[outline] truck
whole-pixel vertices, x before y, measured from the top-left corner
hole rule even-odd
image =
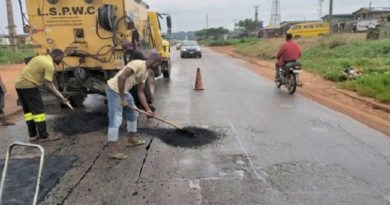
[[[62,65],[56,67],[54,82],[63,95],[67,97],[74,106],[82,105],[88,94],[99,94],[103,95],[107,80],[114,76],[117,72],[125,66],[124,53],[121,43],[125,39],[129,41],[147,57],[153,50],[161,54],[163,60],[159,68],[154,71],[149,70],[145,88],[146,96],[151,103],[153,99],[155,77],[162,75],[166,78],[170,78],[170,43],[162,37],[160,19],[166,19],[169,34],[172,24],[170,15],[156,12],[149,9],[149,5],[141,0],[80,0],[76,1],[64,0],[25,0],[27,17],[22,10],[24,32],[29,34],[33,43],[35,55],[45,55],[55,48],[63,50],[65,55]],[[43,94],[43,99],[48,113],[56,113],[60,109],[60,102]]]

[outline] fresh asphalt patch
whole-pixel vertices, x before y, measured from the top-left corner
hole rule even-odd
[[[108,125],[108,120],[107,113],[101,112],[103,113],[91,113],[75,112],[67,115],[59,119],[57,119],[48,122],[48,125],[53,128],[54,131],[60,133],[64,134],[66,136],[70,136],[80,134],[85,134],[106,129]]]
[[[11,159],[9,163],[8,170],[5,183],[5,187],[3,195],[3,204],[32,204],[35,192],[37,178],[40,158],[31,158],[27,159]],[[43,201],[45,197],[67,171],[71,169],[76,158],[67,156],[55,156],[51,157],[45,157],[44,166],[39,196],[39,201]],[[0,160],[0,167],[3,171],[4,160]]]
[[[224,134],[216,132],[212,130],[202,128],[192,127],[186,127],[182,130],[176,129],[164,129],[160,128],[154,129],[143,129],[140,131],[149,134],[158,138],[163,142],[171,146],[185,148],[191,148],[193,149],[205,146],[206,145],[212,144],[223,136]]]

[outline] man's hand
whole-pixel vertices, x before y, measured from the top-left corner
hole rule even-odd
[[[69,100],[65,98],[62,98],[61,100],[63,104],[67,106],[68,107],[73,110],[74,109],[71,105]]]
[[[129,105],[126,99],[124,98],[120,100],[120,105],[124,108],[128,107]]]
[[[155,116],[153,111],[149,109],[149,110],[146,111],[146,115],[147,114],[149,118],[154,118]]]
[[[62,98],[61,100],[64,105],[67,105],[69,102],[69,100],[65,98]]]

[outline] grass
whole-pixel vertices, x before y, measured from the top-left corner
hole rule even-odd
[[[244,44],[244,45],[252,43],[257,41],[257,39],[255,38],[244,38],[242,39],[236,39],[218,40],[209,40],[205,42],[206,45],[211,47],[218,46],[238,45]]]
[[[327,79],[338,83],[338,87],[355,91],[361,95],[374,98],[382,102],[390,103],[390,40],[370,41],[365,41],[365,34],[337,34],[330,37],[324,38],[304,38],[297,40],[303,52],[301,62],[305,70],[311,72],[316,73]],[[246,56],[253,57],[264,60],[269,60],[276,52],[280,46],[284,43],[284,39],[261,39],[253,40],[249,43],[239,43],[233,44],[237,52]],[[363,70],[363,75],[359,78],[355,80],[347,80],[343,72],[345,67],[351,67]]]
[[[9,64],[20,63],[24,62],[24,58],[33,55],[33,50],[31,49],[20,49],[16,52],[13,52],[11,49],[7,48],[0,48],[0,65]]]
[[[389,73],[385,73],[379,74],[381,73],[365,75],[355,80],[351,81],[346,81],[337,85],[341,88],[352,90],[356,92],[360,95],[369,97],[377,99],[379,101],[386,103],[390,103],[390,71]]]

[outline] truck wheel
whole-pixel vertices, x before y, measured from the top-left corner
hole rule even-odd
[[[168,61],[167,61],[163,63],[162,62],[163,70],[162,68],[163,72],[163,77],[166,78],[170,78],[171,70],[171,63],[169,59]]]
[[[155,69],[154,75],[155,77],[159,77],[161,74],[162,67],[161,69],[161,66],[163,65],[159,65],[157,69]]]
[[[170,78],[170,73],[171,73],[170,69],[163,71],[163,74],[164,78]]]
[[[145,88],[144,90],[147,101],[151,104],[153,101],[155,90],[155,77],[154,71],[149,69],[148,73],[148,77],[145,83]]]
[[[79,95],[74,95],[70,96],[69,100],[72,106],[77,107],[78,107],[82,106],[86,98],[86,95],[82,94],[77,94]]]

